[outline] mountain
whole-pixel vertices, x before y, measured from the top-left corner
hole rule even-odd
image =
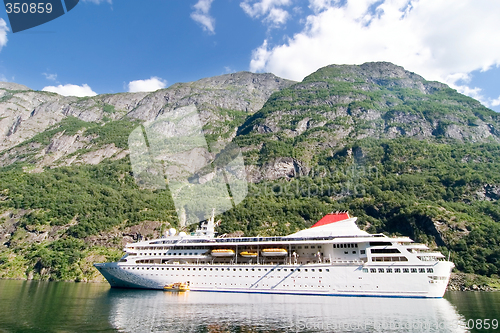
[[[185,83],[177,83],[168,88],[149,93],[124,93],[81,98],[73,97],[64,97],[54,93],[39,91],[33,91],[26,87],[11,83],[0,84],[0,156],[0,166],[6,166],[17,162],[28,163],[40,172],[40,167],[56,165],[71,165],[75,163],[94,164],[113,156],[120,158],[126,156],[125,148],[128,134],[135,124],[130,122],[151,120],[164,113],[179,107],[195,104],[200,114],[201,119],[205,126],[205,134],[214,140],[230,140],[235,135],[237,127],[247,115],[258,111],[272,93],[290,85],[295,82],[279,78],[271,74],[255,74],[247,72],[241,72]],[[124,141],[117,140],[102,140],[105,135],[119,136],[120,128],[125,131],[121,137]],[[107,134],[96,135],[97,130],[101,132],[107,130]]]
[[[240,205],[222,215],[221,234],[273,235],[290,233],[309,226],[329,211],[347,210],[360,217],[359,223],[366,231],[408,235],[450,255],[460,271],[484,276],[474,282],[498,277],[500,269],[500,174],[500,121],[497,113],[441,83],[430,81],[391,63],[379,62],[360,65],[332,65],[320,69],[300,82],[285,80],[270,74],[235,73],[172,86],[152,93],[124,93],[83,98],[65,97],[52,93],[33,91],[21,85],[6,83],[0,84],[0,121],[3,131],[0,135],[0,248],[0,277],[75,280],[95,280],[99,276],[91,266],[92,262],[116,259],[125,243],[144,237],[155,237],[178,222],[168,190],[152,191],[138,188],[132,175],[127,146],[128,134],[141,123],[180,107],[195,104],[200,113],[207,142],[233,142],[241,147],[250,184],[248,196]]]

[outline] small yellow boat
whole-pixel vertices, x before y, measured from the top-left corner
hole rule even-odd
[[[258,256],[258,253],[253,251],[242,251],[244,252],[240,252],[240,256],[244,257],[253,258],[254,258]]]
[[[164,291],[171,291],[182,292],[189,291],[189,283],[177,282],[176,283],[172,283],[164,286]]]
[[[284,249],[280,248],[266,248],[268,249],[263,249],[261,252],[263,256],[286,256],[288,252]]]
[[[214,257],[226,257],[233,256],[235,255],[235,251],[231,249],[215,249],[211,251],[211,255]]]

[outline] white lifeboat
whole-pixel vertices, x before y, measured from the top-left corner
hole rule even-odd
[[[280,248],[266,248],[268,249],[263,249],[261,252],[263,256],[285,256],[289,253],[284,249]]]
[[[242,251],[244,252],[240,252],[240,256],[248,258],[254,258],[258,256],[258,253],[254,251]]]
[[[230,257],[235,255],[235,251],[231,249],[215,249],[211,251],[211,255],[214,257]]]

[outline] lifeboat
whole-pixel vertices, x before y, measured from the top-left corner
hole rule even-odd
[[[240,256],[248,258],[254,258],[258,256],[258,253],[253,251],[242,251],[244,252],[240,252]]]
[[[164,291],[168,291],[181,292],[189,291],[189,283],[178,282],[176,283],[172,283],[164,286]]]
[[[280,248],[266,248],[268,249],[263,249],[261,252],[263,256],[286,256],[288,252],[284,249]]]
[[[215,249],[211,251],[211,255],[214,257],[230,257],[235,255],[235,251],[231,249]]]

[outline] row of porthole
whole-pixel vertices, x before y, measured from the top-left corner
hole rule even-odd
[[[141,267],[142,268],[136,267],[126,267],[124,268],[128,270],[133,269],[140,269],[144,270],[145,269],[149,271],[150,267]],[[220,269],[218,268],[201,268],[201,267],[197,269],[200,270],[208,270],[212,271],[213,270],[217,271]],[[192,269],[190,268],[178,268],[180,267],[174,268],[172,266],[172,270],[190,270]],[[278,271],[278,272],[282,270],[287,273],[287,269],[286,268],[284,269],[270,269],[270,271]],[[296,271],[300,273],[301,269],[290,269],[290,272]],[[258,268],[257,271],[268,271],[268,269],[266,268],[260,269],[262,268]],[[170,268],[161,267],[161,270],[169,270]],[[231,271],[231,269],[232,268],[226,268],[227,271]],[[318,268],[318,272],[322,272],[323,270]],[[315,272],[315,269],[310,269],[311,272]],[[160,267],[156,267],[156,269],[156,270],[160,270]],[[249,269],[245,267],[245,271],[249,271]],[[240,271],[244,270],[241,268],[239,268],[239,272]],[[255,268],[252,268],[251,271],[255,271]],[[308,269],[304,269],[305,272],[308,272]],[[326,272],[329,272],[329,269],[325,269]],[[155,267],[151,267],[152,271],[153,269],[154,271]],[[192,270],[197,270],[196,266]],[[235,271],[238,269],[234,268],[232,270]],[[224,271],[224,268],[221,268],[221,271]]]
[[[418,268],[420,269],[414,268],[394,268],[394,273],[401,273],[401,269],[403,273],[432,273],[433,273],[433,268],[427,268],[427,270],[424,268]],[[363,272],[368,273],[368,272],[373,273],[393,273],[393,269],[391,268],[385,268],[387,269],[381,268],[370,268],[368,271],[368,268],[363,268]]]
[[[257,278],[278,279],[284,279],[288,277],[284,276],[255,276],[238,276],[232,275],[234,276],[226,275],[228,276],[219,275],[221,276],[214,275],[213,277],[218,278]],[[182,275],[175,274],[175,276],[190,277],[190,276],[194,277],[207,277],[207,276],[206,274],[202,276],[203,275],[191,275],[187,274],[187,275],[182,274]],[[287,278],[290,279],[299,279],[302,277],[298,276],[291,276]],[[148,275],[148,273],[144,274],[145,273],[140,273],[140,275]],[[320,277],[317,279],[322,280],[323,278],[324,277]],[[212,275],[210,275],[208,277],[212,279]],[[311,279],[316,279],[316,277],[311,277]],[[154,276],[153,272],[149,275]],[[170,274],[170,276],[174,276],[174,274]],[[304,278],[306,279],[309,277],[305,276]],[[155,275],[158,276],[158,274]]]

